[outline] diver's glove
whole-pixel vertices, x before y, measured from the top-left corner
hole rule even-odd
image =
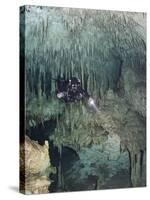
[[[58,92],[60,93],[57,93],[57,97],[60,99],[64,97],[66,95],[62,92]]]

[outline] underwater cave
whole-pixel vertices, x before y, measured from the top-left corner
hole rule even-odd
[[[32,158],[32,151],[28,159],[37,157],[38,166],[43,166],[35,172],[33,167],[33,177],[44,176],[48,177],[47,181],[50,185],[41,192],[49,192],[91,190],[115,188],[138,187],[146,185],[146,13],[140,13],[83,9],[43,7],[33,6],[26,6],[21,8],[20,33],[21,52],[20,55],[21,65],[25,66],[25,82],[26,134],[29,143],[39,145],[38,151]],[[80,89],[79,93],[71,93],[69,89],[79,88],[76,83],[72,84],[73,78],[78,81]],[[27,175],[28,193],[34,193],[33,186]],[[58,87],[58,81],[68,84],[67,90]],[[46,154],[45,167],[42,159],[39,159]],[[40,185],[44,184],[45,179],[41,179]],[[68,96],[65,96],[68,91],[70,92]],[[22,44],[26,44],[24,50]]]

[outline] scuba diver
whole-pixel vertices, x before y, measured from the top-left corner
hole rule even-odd
[[[63,78],[58,77],[60,78],[54,80],[56,80],[56,94],[58,99],[62,99],[65,103],[78,102],[82,100],[86,100],[88,104],[89,107],[93,108],[96,112],[100,112],[95,103],[94,99],[90,96],[86,90],[82,88],[80,79],[75,77],[70,78],[69,80],[66,80]]]
[[[62,78],[57,79],[56,90],[56,94],[59,99],[63,99],[66,103],[73,102],[77,102],[86,98],[88,99],[91,96],[81,87],[81,83],[80,79],[79,79],[75,77],[70,78],[72,79],[66,80],[65,80]]]

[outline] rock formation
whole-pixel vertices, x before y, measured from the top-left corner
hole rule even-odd
[[[48,142],[47,144],[46,142],[44,146],[40,146],[37,142],[33,141],[27,136],[25,136],[25,140],[24,144],[21,144],[20,151],[20,176],[21,180],[20,187],[21,192],[28,194],[45,193],[47,193],[51,182],[50,181],[48,177],[50,172],[54,172],[55,171],[52,166],[51,168],[48,147]]]

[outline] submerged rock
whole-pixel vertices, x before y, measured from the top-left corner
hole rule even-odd
[[[48,188],[51,182],[49,181],[48,176],[50,172],[54,172],[54,168],[50,165],[50,161],[48,149],[48,143],[46,143],[42,146],[37,143],[36,141],[32,141],[28,136],[25,136],[25,143],[21,144],[20,153],[20,173],[21,179],[20,188],[21,192],[28,194],[42,193],[46,193],[48,192]]]
[[[24,190],[25,194],[33,194],[48,193],[48,189],[51,183],[48,178],[47,176],[39,176],[39,177],[36,175],[29,177],[26,178],[25,188],[24,186],[25,192]]]

